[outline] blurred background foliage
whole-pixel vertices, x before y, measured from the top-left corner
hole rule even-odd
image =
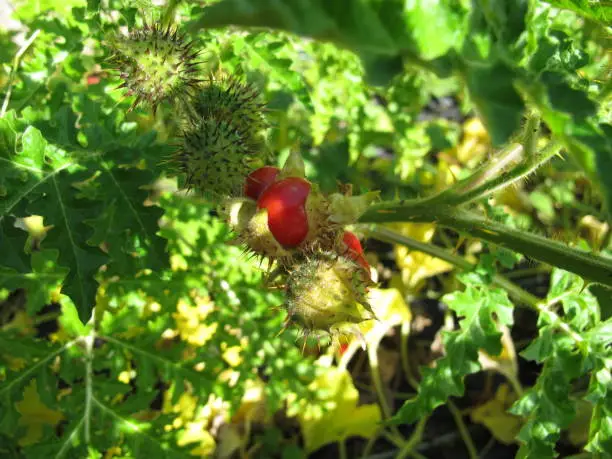
[[[414,394],[414,374],[444,353],[441,330],[454,330],[454,321],[442,298],[465,284],[475,286],[478,281],[459,277],[452,264],[402,246],[368,240],[365,248],[379,283],[372,297],[380,322],[363,324],[367,353],[349,336],[340,347],[299,339],[297,329],[282,330],[281,293],[263,288],[264,269],[231,244],[229,231],[206,200],[178,190],[162,166],[179,127],[171,109],[126,111],[131,101],[115,88],[120,80],[105,67],[107,33],[160,19],[162,9],[146,0],[75,0],[65,1],[15,0],[0,30],[0,96],[8,101],[0,121],[0,237],[0,457],[8,457],[262,457],[335,457],[363,450],[394,454],[398,439],[381,437],[380,424]],[[384,198],[423,196],[442,189],[487,160],[494,151],[490,137],[462,80],[452,75],[441,77],[420,66],[409,67],[382,86],[371,85],[372,67],[385,74],[385,66],[334,45],[279,31],[246,31],[232,27],[189,35],[204,52],[203,74],[221,69],[258,85],[268,103],[268,147],[281,165],[291,149],[299,149],[305,158],[308,177],[326,191],[335,190],[338,181],[351,183],[357,191],[380,189]],[[520,309],[513,321],[522,329],[510,331],[511,315],[506,324],[502,353],[493,357],[479,350],[482,372],[468,381],[458,417],[450,404],[419,439],[421,454],[434,458],[473,441],[484,455],[512,455],[517,449],[516,434],[526,422],[528,407],[513,414],[506,411],[523,393],[522,385],[532,385],[541,367],[516,355],[537,334],[536,317]],[[535,177],[504,191],[483,207],[490,217],[538,233],[605,252],[611,237],[600,193],[576,163],[557,157]],[[601,17],[591,9],[592,23],[581,20],[580,2],[551,2],[567,9],[557,10],[545,4],[532,10],[533,28],[547,27],[556,59],[539,62],[546,67],[576,65],[571,84],[609,97],[609,52],[602,51]],[[551,282],[550,269],[428,224],[397,224],[388,226],[404,236],[445,247],[473,263],[481,262],[479,275],[505,274],[535,295],[546,298]],[[415,32],[416,45],[433,61],[466,38],[438,36],[425,10]],[[588,440],[589,406],[580,405],[561,442],[565,456],[578,452]],[[201,19],[205,2],[181,2],[176,11],[180,30],[192,30]],[[12,60],[33,32],[35,36],[15,71]],[[610,316],[609,292],[598,291],[604,320]],[[461,2],[454,20],[463,21],[470,2]],[[601,104],[600,117],[610,122],[610,104]],[[462,416],[470,419],[467,443]],[[445,302],[470,302],[457,294]],[[401,426],[401,434],[412,434],[412,427]],[[528,46],[541,46],[527,35]],[[487,301],[509,301],[492,295]],[[573,39],[587,44],[575,49]],[[584,380],[574,390],[585,391]],[[480,256],[491,255],[488,266]],[[497,50],[510,55],[516,49]]]

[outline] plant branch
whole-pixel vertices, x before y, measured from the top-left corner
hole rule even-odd
[[[544,263],[550,264],[577,274],[588,281],[597,282],[612,287],[612,259],[580,250],[535,234],[521,231],[487,219],[472,212],[459,210],[449,206],[433,206],[424,205],[419,201],[400,201],[398,202],[387,202],[372,206],[360,219],[360,223],[403,222],[435,223],[512,250]]]
[[[420,443],[428,418],[427,416],[422,418],[417,424],[414,431],[410,437],[403,446],[397,454],[396,459],[403,459],[409,456],[412,452],[415,447]]]
[[[443,260],[465,271],[473,270],[475,265],[461,257],[434,245],[425,243],[408,237],[403,236],[388,229],[374,224],[365,230],[369,236],[389,243],[400,244],[413,249]],[[533,309],[537,309],[537,305],[541,300],[500,275],[495,275],[493,279],[494,284],[506,290],[517,302]]]
[[[552,141],[542,151],[530,161],[518,164],[508,171],[501,174],[489,180],[487,176],[484,183],[475,183],[463,189],[461,194],[448,196],[447,204],[458,205],[466,204],[480,200],[517,182],[524,179],[533,173],[541,166],[547,162],[553,157],[558,154],[562,147],[560,143]],[[523,145],[519,145],[509,153],[516,151],[522,153],[524,149]],[[492,168],[486,172],[488,176],[492,176],[491,172],[497,173],[499,168]]]
[[[0,118],[4,117],[6,113],[11,96],[14,82],[22,57],[38,36],[42,30],[38,29],[37,28],[21,47],[16,54],[14,59],[9,78],[7,85],[7,90],[0,113]]]
[[[447,406],[456,423],[459,433],[468,451],[470,459],[478,459],[479,456],[470,434],[462,418],[462,414],[452,400],[449,398],[447,401]]]
[[[552,305],[558,302],[561,298],[556,298],[551,301],[544,301],[525,291],[501,275],[497,274],[493,277],[492,283],[506,290],[510,296],[518,302],[548,317],[550,321],[574,340],[579,345],[584,339],[566,323],[562,319],[560,316],[550,309]],[[392,243],[404,245],[410,248],[427,254],[439,258],[452,264],[463,270],[471,270],[475,268],[474,265],[461,257],[436,246],[418,241],[401,235],[382,227],[373,225],[365,230],[368,235],[373,238]]]

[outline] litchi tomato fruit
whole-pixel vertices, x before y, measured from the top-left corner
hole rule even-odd
[[[304,241],[309,232],[309,224],[306,209],[306,202],[311,190],[311,184],[306,179],[295,177],[289,177],[272,184],[262,193],[257,202],[258,209],[266,209],[268,219],[268,228],[277,242],[286,248],[296,247]]]
[[[363,267],[366,273],[370,274],[370,267],[363,253],[363,249],[359,240],[355,234],[349,231],[345,231],[343,235],[343,242],[346,247],[346,251],[344,255],[358,263],[362,267]]]
[[[261,195],[270,185],[274,183],[277,177],[280,172],[279,168],[272,166],[264,166],[250,173],[247,177],[244,189],[244,195],[254,200],[258,200]]]

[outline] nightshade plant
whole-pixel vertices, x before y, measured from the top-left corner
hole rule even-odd
[[[609,457],[612,446],[612,258],[610,250],[612,194],[612,102],[609,43],[611,8],[604,2],[518,0],[514,1],[228,0],[201,3],[170,0],[158,8],[146,1],[97,0],[44,3],[38,16],[26,0],[13,13],[26,38],[2,31],[0,155],[0,457],[206,457],[224,451],[242,457],[299,457],[333,441],[346,458],[348,436],[370,437],[359,453],[366,456],[379,441],[396,448],[397,457],[423,457],[432,412],[444,404],[452,415],[470,458],[479,454],[452,397],[464,397],[466,378],[492,368],[506,377],[515,397],[503,414],[517,421],[517,457],[553,458],[567,442],[566,433],[582,410],[587,428],[577,447],[595,457]],[[401,289],[380,288],[352,231],[445,262],[422,277],[441,280],[433,295],[448,307],[440,336],[441,355],[413,376],[408,353],[411,315],[404,301],[427,296],[422,283],[402,280]],[[398,330],[402,371],[412,394],[397,410],[389,403],[380,372],[381,340]],[[378,406],[327,402],[336,389],[340,401],[352,400],[354,386],[344,388],[347,364],[363,342]],[[537,326],[519,354],[538,370],[530,384],[504,361],[514,348],[504,337],[522,326],[515,320],[523,309],[537,315]],[[460,156],[461,120],[467,114],[479,116],[491,144],[485,156],[474,145]],[[530,292],[507,278],[526,258],[547,274],[547,292]],[[432,101],[450,99],[458,100],[456,116],[433,114]],[[303,441],[288,434],[273,412],[298,419]],[[314,365],[307,353],[308,337],[315,334],[322,353],[330,342],[329,352]],[[552,226],[562,220],[563,241],[555,240]],[[357,413],[365,417],[350,427],[339,424]],[[421,228],[438,236],[415,236]]]

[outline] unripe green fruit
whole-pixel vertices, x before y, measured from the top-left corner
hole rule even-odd
[[[268,124],[264,115],[265,105],[261,100],[259,91],[254,85],[241,81],[238,77],[219,73],[213,75],[208,83],[201,86],[195,94],[192,100],[193,115],[204,118],[212,112],[219,112],[228,115],[241,129],[252,137],[251,142],[257,141]]]
[[[287,280],[286,305],[291,320],[309,330],[315,330],[327,332],[333,332],[346,324],[353,324],[374,318],[373,314],[367,299],[367,288],[370,282],[363,274],[362,268],[351,259],[329,252],[321,252],[296,265],[289,274]]]
[[[130,110],[142,102],[150,104],[154,111],[161,102],[166,101],[173,102],[177,99],[187,97],[192,89],[198,86],[200,82],[197,75],[197,65],[196,58],[198,53],[193,50],[192,43],[187,41],[175,31],[155,25],[146,25],[142,28],[133,30],[126,36],[116,35],[110,39],[109,43],[113,53],[109,59],[119,72],[123,82],[119,87],[127,89],[127,94],[136,98]]]
[[[172,161],[180,171],[186,173],[186,181],[185,186],[213,196],[232,196],[241,194],[245,177],[253,169],[252,162],[256,156],[252,146],[245,138],[244,133],[231,116],[222,113],[212,112],[208,116],[189,124],[183,133],[180,149],[175,153]]]

